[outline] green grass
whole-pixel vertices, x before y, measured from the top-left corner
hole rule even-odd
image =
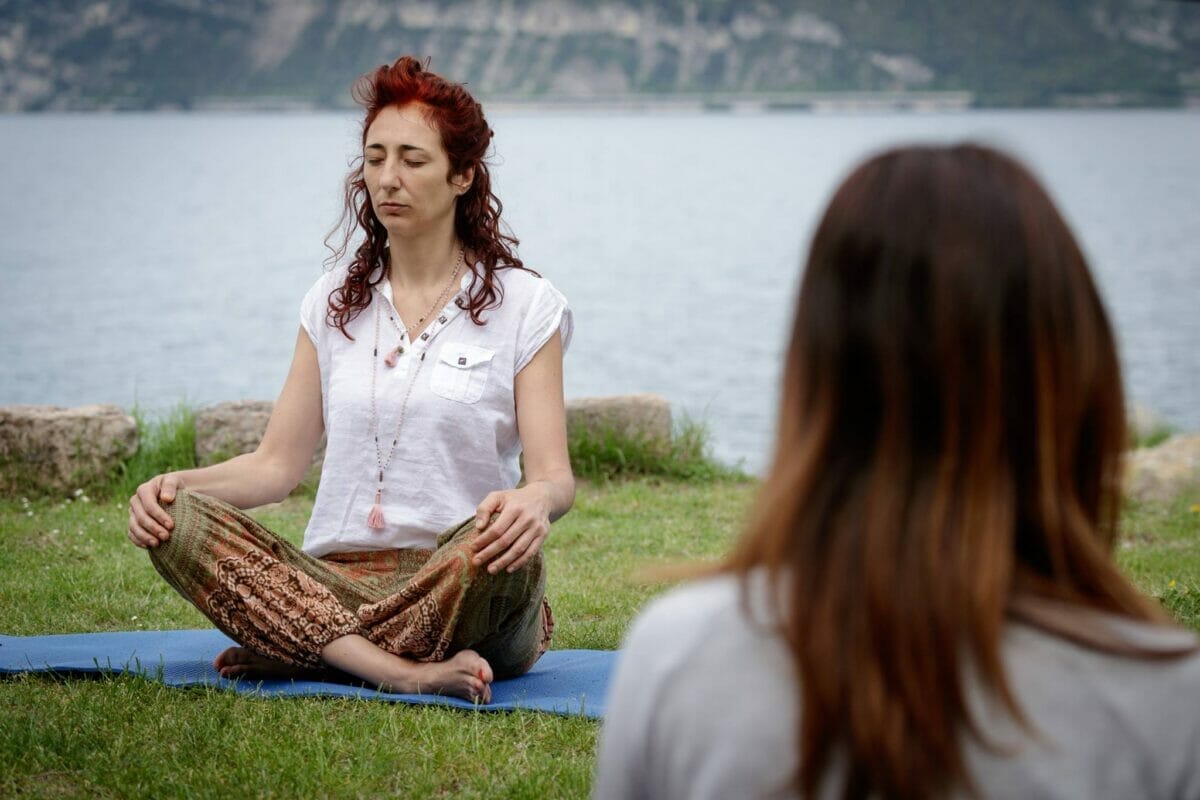
[[[1139,434],[1131,429],[1130,446],[1134,448],[1149,448],[1157,446],[1173,436],[1177,432],[1174,427],[1166,423],[1158,423],[1148,430]]]
[[[1155,597],[1182,623],[1200,631],[1200,501],[1199,497],[1184,497],[1168,505],[1130,503],[1126,509],[1122,527],[1122,537],[1117,552],[1117,560],[1129,576],[1148,594]]]
[[[607,480],[635,476],[660,476],[686,481],[743,480],[747,477],[741,470],[724,465],[714,459],[709,452],[709,436],[707,426],[700,422],[686,418],[676,424],[670,440],[665,442],[642,438],[630,438],[612,429],[592,430],[581,428],[570,431],[568,447],[573,470],[577,476],[587,479]]]
[[[653,476],[687,481],[746,480],[747,476],[739,469],[722,464],[712,457],[709,446],[709,433],[706,424],[686,418],[677,423],[668,442],[624,435],[611,428],[593,429],[580,428],[569,431],[568,448],[573,470],[578,478],[605,481],[635,477]],[[166,413],[151,417],[135,407],[130,413],[138,426],[139,448],[132,457],[116,466],[111,477],[79,483],[91,496],[103,498],[128,498],[142,482],[162,473],[195,467],[195,409],[182,403]],[[0,487],[0,497],[3,493],[38,497],[55,496],[25,478],[25,471],[16,463],[2,465],[4,482]],[[310,469],[294,494],[315,497],[319,471]],[[214,463],[237,453],[220,453],[205,462]]]
[[[264,700],[213,689],[173,690],[141,678],[66,679],[26,675],[0,682],[0,797],[201,797],[251,794],[257,797],[584,797],[590,786],[598,724],[590,720],[524,712],[488,714],[337,699],[303,698]],[[726,550],[754,496],[755,483],[707,458],[702,428],[683,428],[668,451],[617,441],[573,442],[573,455],[592,459],[594,480],[581,482],[574,510],[556,525],[546,545],[550,594],[557,621],[554,648],[615,648],[636,611],[664,586],[638,580],[643,568],[715,559]],[[189,417],[182,408],[171,418],[143,425],[143,448],[108,494],[0,499],[0,632],[21,635],[82,631],[210,627],[200,614],[157,577],[144,552],[127,543],[125,498],[136,484],[158,471],[190,465]],[[1127,509],[1117,558],[1129,575],[1187,625],[1200,631],[1200,509],[1195,498],[1166,507],[1140,504]],[[254,512],[266,525],[298,543],[311,508],[312,493],[298,492],[286,501]]]
[[[129,412],[138,426],[138,449],[132,457],[118,465],[107,484],[88,486],[89,493],[98,497],[128,498],[141,483],[156,475],[170,471],[196,467],[195,444],[194,409],[182,403],[165,413],[151,417],[136,407]],[[44,491],[31,488],[30,495],[46,495]]]
[[[259,797],[583,797],[589,792],[598,724],[590,720],[524,712],[484,714],[445,709],[314,698],[262,700],[214,690],[172,690],[142,679],[122,677],[58,680],[39,675],[0,680],[0,797],[179,797],[253,794]],[[723,481],[708,485],[657,479],[582,483],[574,511],[556,524],[546,549],[556,619],[555,648],[615,648],[636,610],[662,586],[642,584],[632,576],[639,568],[722,554],[752,495],[751,482]],[[115,499],[100,501],[85,495],[58,499],[0,500],[0,632],[22,635],[79,631],[210,627],[199,613],[158,578],[145,555],[125,540],[125,504]],[[299,540],[313,500],[300,496],[256,512],[258,519],[293,541]]]

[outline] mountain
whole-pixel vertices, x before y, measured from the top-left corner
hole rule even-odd
[[[467,84],[482,98],[522,102],[583,102],[687,101],[714,104],[760,101],[769,105],[809,105],[828,97],[905,103],[910,99],[984,106],[1117,105],[1200,105],[1200,3],[1165,0],[1012,0],[1002,3],[955,0],[820,0],[785,2],[722,0],[581,0],[425,1],[334,0],[0,0],[0,110],[123,109],[234,107],[339,107],[349,105],[349,87],[357,75],[404,53],[430,57],[433,70]]]

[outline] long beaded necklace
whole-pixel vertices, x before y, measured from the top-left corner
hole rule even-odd
[[[419,317],[415,327],[419,326],[438,309],[442,308],[464,262],[464,249],[460,247],[452,273],[449,280],[438,297],[423,316]],[[386,365],[390,368],[396,366],[399,356],[405,352],[402,344],[392,349],[384,359]],[[402,328],[393,315],[389,314],[389,319],[393,326],[403,339],[407,329]]]
[[[401,405],[393,439],[385,457],[381,453],[377,393],[376,388],[379,356],[380,322],[384,297],[376,290],[376,296],[371,300],[375,306],[374,337],[371,378],[371,423],[377,462],[377,489],[372,507],[367,518],[367,526],[378,531],[386,526],[382,510],[382,495],[384,475],[391,463],[405,417],[408,402],[426,356],[426,351],[422,352],[409,378]],[[444,303],[463,263],[463,251],[461,247],[449,282],[426,314],[418,319],[418,326]],[[389,367],[394,367],[405,349],[400,345],[390,351],[383,361]],[[390,313],[389,318],[403,338],[405,332]]]

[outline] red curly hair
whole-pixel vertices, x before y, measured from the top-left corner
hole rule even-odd
[[[458,198],[455,213],[455,232],[465,249],[474,255],[467,263],[475,279],[466,299],[456,300],[476,325],[484,325],[482,313],[502,302],[502,291],[494,276],[499,268],[527,269],[513,251],[519,241],[501,227],[502,204],[491,188],[490,172],[485,158],[493,133],[484,117],[482,107],[461,84],[451,82],[427,70],[416,58],[405,56],[361,76],[353,85],[352,97],[367,110],[362,125],[363,143],[373,121],[384,108],[416,102],[425,106],[427,118],[438,130],[449,159],[451,176],[474,169],[474,178],[468,191]],[[351,339],[345,327],[371,303],[372,288],[385,278],[388,266],[387,232],[376,216],[363,177],[362,155],[355,158],[345,184],[345,203],[341,219],[325,242],[332,253],[326,263],[331,265],[343,259],[357,230],[364,236],[355,250],[345,281],[329,294],[327,322]],[[328,243],[340,230],[342,239],[336,247]],[[375,281],[370,280],[377,267],[383,267]]]

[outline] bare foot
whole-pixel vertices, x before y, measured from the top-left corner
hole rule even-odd
[[[414,694],[437,694],[459,697],[473,702],[490,703],[493,672],[487,661],[474,650],[462,650],[446,661],[438,662],[418,662],[386,652],[360,634],[351,634],[332,640],[322,651],[322,659],[328,666],[354,676],[384,691]]]
[[[409,662],[412,674],[400,682],[402,686],[392,685],[393,691],[423,694],[436,694],[454,696],[473,702],[488,703],[491,699],[491,684],[494,678],[492,670],[486,660],[473,650],[463,650],[444,662]]]
[[[233,646],[223,651],[214,659],[213,665],[223,678],[252,677],[256,678],[281,679],[305,677],[313,671],[268,658],[244,647]]]

